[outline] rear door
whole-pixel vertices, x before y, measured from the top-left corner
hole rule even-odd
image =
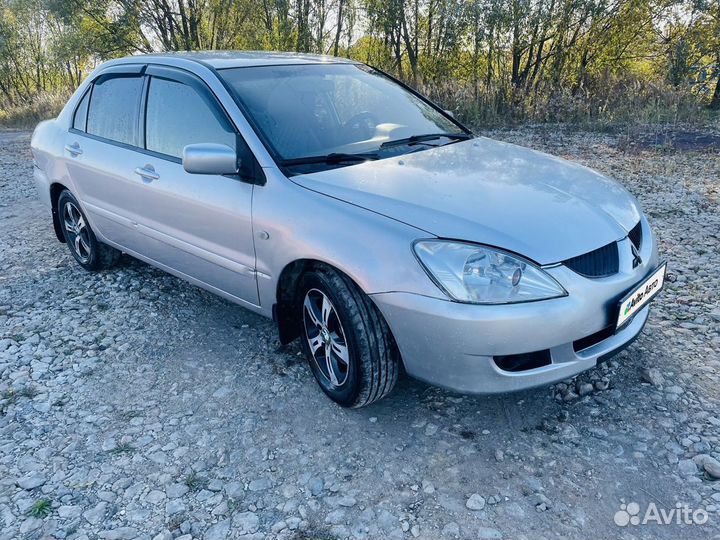
[[[67,170],[81,203],[95,230],[103,237],[128,250],[137,251],[143,244],[138,232],[137,200],[140,195],[136,179],[127,164],[137,161],[142,142],[140,127],[140,111],[145,79],[142,73],[144,65],[122,66],[122,70],[113,70],[98,77],[88,89],[75,112],[72,127],[67,134],[64,151]]]
[[[148,253],[156,261],[210,288],[254,305],[258,303],[252,223],[253,180],[236,175],[203,175],[187,173],[183,168],[181,160],[183,147],[196,143],[217,143],[227,145],[246,155],[249,151],[220,104],[206,85],[198,78],[183,70],[152,65],[147,68],[148,85],[144,108],[144,155],[133,155],[134,162],[125,164],[136,172],[134,180],[142,189],[142,197],[135,201],[134,207],[144,243],[143,252]]]

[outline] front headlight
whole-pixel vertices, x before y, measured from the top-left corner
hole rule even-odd
[[[414,250],[420,262],[431,277],[455,301],[479,304],[496,304],[525,302],[560,297],[568,294],[563,287],[552,277],[536,265],[520,257],[495,248],[462,242],[435,240],[425,240],[414,243]]]

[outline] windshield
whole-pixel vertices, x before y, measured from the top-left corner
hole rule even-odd
[[[467,136],[465,132],[441,112],[384,75],[364,65],[344,64],[309,64],[221,69],[221,75],[231,87],[256,126],[284,163],[309,157],[331,156],[334,164],[344,163],[342,156],[349,155],[383,157],[409,150],[420,144],[436,146],[456,139],[444,139],[443,134]],[[407,147],[403,148],[402,141],[407,139]],[[436,135],[436,137],[417,137],[423,135]]]

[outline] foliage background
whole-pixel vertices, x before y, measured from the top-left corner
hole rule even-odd
[[[523,121],[588,123],[606,125],[631,122],[642,123],[712,122],[720,108],[720,0],[0,0],[0,125],[28,125],[55,114],[69,94],[97,63],[119,56],[151,52],[208,49],[244,49],[307,52],[349,56],[390,72],[425,92],[474,126]]]

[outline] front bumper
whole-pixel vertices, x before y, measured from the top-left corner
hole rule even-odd
[[[406,370],[410,375],[434,384],[465,393],[495,393],[519,390],[556,382],[595,366],[597,362],[620,351],[637,337],[647,321],[650,307],[645,307],[622,329],[576,352],[574,342],[600,332],[614,323],[616,303],[633,287],[645,278],[658,264],[657,247],[647,222],[643,217],[643,244],[640,254],[644,263],[633,269],[629,239],[620,240],[620,272],[610,277],[598,279],[588,279],[561,265],[545,269],[568,290],[568,296],[551,300],[507,305],[474,305],[400,292],[373,294],[372,298],[390,326],[401,353]],[[550,364],[520,371],[507,371],[499,368],[493,357],[535,352],[549,350]]]

